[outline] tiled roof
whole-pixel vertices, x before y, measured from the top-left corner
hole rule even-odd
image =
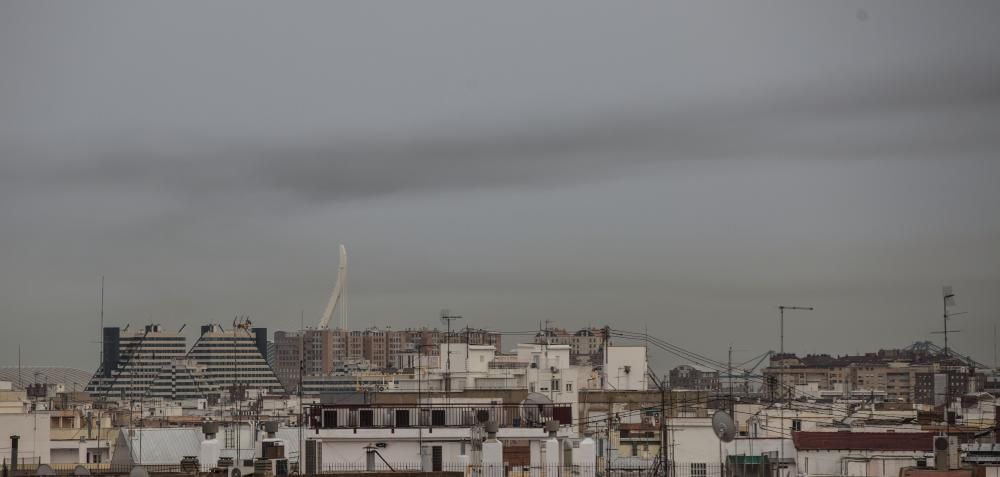
[[[795,447],[799,450],[864,450],[887,451],[932,451],[934,433],[928,432],[914,432],[908,433],[886,432],[795,432],[793,436]]]

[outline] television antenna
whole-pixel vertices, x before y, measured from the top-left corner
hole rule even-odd
[[[943,313],[943,330],[932,332],[932,334],[942,334],[944,337],[944,348],[943,353],[946,358],[951,355],[948,343],[948,334],[961,332],[961,330],[948,330],[948,322],[952,317],[960,315],[967,314],[967,312],[962,312],[950,313],[949,309],[957,305],[954,292],[952,286],[944,286],[942,289]]]
[[[462,319],[462,316],[458,315],[453,315],[449,309],[442,309],[440,313],[441,320],[446,323],[446,341],[447,345],[445,379],[445,398],[448,399],[451,389],[451,384],[450,367],[452,350],[451,345],[452,339],[451,327],[452,321]]]

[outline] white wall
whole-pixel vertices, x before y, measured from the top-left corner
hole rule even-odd
[[[538,369],[548,369],[554,367],[558,369],[568,368],[571,364],[569,359],[571,347],[568,345],[548,345],[528,343],[519,343],[517,347],[518,362],[534,363]]]
[[[489,364],[494,360],[495,352],[495,347],[488,345],[469,345],[468,350],[469,355],[468,362],[469,372],[485,373],[489,371]]]
[[[20,435],[18,459],[35,459],[36,463],[40,457],[40,463],[51,463],[50,434],[50,418],[48,412],[36,412],[28,414],[0,414],[0,455],[9,458],[10,454],[10,435]]]
[[[720,449],[719,442],[711,426],[711,418],[675,418],[669,420],[669,425],[673,430],[668,436],[673,438],[674,461],[681,463],[707,463],[711,464],[720,462]],[[726,452],[723,448],[723,458]]]
[[[607,361],[605,365],[605,373],[607,377],[605,384],[605,389],[612,390],[647,390],[647,379],[646,375],[647,367],[646,351],[645,347],[631,346],[608,346],[607,351]]]
[[[893,477],[899,475],[899,469],[910,466],[915,466],[918,459],[924,456],[924,452],[903,451],[826,450],[803,450],[798,452],[796,459],[798,469],[805,475],[845,475],[875,477]]]
[[[464,343],[439,343],[440,363],[440,369],[453,373],[460,373],[466,371],[467,367],[468,349],[468,345]],[[450,349],[450,364],[448,353]]]
[[[410,429],[396,429],[396,433],[385,429],[362,429],[355,433],[350,429],[322,430],[319,435],[312,435],[308,437],[321,439],[323,465],[329,467],[340,465],[365,465],[365,447],[377,443],[386,443],[385,447],[379,449],[380,454],[392,464],[398,463],[419,465],[419,429]],[[423,429],[422,440],[424,446],[442,446],[443,462],[449,464],[458,462],[462,442],[468,442],[471,436],[470,428],[435,428],[433,432]],[[514,441],[538,441],[547,438],[543,429],[510,428],[501,428],[498,436],[502,442],[507,443]],[[572,439],[577,437],[570,427],[562,427],[558,434],[561,438]],[[386,468],[377,458],[379,469]],[[467,443],[466,452],[472,452]]]

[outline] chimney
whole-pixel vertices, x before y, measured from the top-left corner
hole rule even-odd
[[[584,439],[580,440],[578,448],[572,449],[573,464],[579,466],[580,470],[580,477],[593,477],[596,475],[597,455],[596,443],[592,437],[592,432],[584,432]]]
[[[264,429],[267,435],[267,438],[276,438],[276,434],[278,430],[279,424],[277,421],[268,421],[264,423]]]
[[[218,430],[218,424],[215,422],[206,422],[202,424],[202,429],[204,436],[204,440],[200,443],[199,456],[198,460],[200,465],[212,468],[217,467],[220,456],[220,450],[218,441],[216,437]]]
[[[18,443],[20,436],[16,435],[10,435],[11,443],[11,470],[10,475],[12,476],[16,475],[18,463]]]
[[[544,465],[552,472],[557,472],[557,469],[560,467],[562,458],[562,447],[557,435],[559,427],[559,422],[554,420],[548,420],[545,425],[545,430],[549,436],[543,443],[545,452]]]
[[[497,438],[497,433],[499,428],[496,422],[491,421],[486,423],[485,428],[487,434],[487,438],[482,445],[482,464],[484,467],[491,468],[495,473],[503,469],[503,445]]]

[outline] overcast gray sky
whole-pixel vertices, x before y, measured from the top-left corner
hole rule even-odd
[[[1000,6],[997,2],[497,2],[134,3],[25,1],[0,5],[0,365],[16,363],[16,343],[24,343],[24,362],[96,368],[100,275],[106,276],[106,324],[199,325],[249,313],[256,325],[288,330],[318,320],[336,275],[338,243],[346,243],[350,257],[349,320],[354,325],[433,326],[442,307],[463,315],[467,324],[509,331],[536,329],[543,319],[568,328],[604,324],[648,332],[722,360],[730,343],[742,359],[777,347],[777,305],[813,305],[817,311],[788,316],[786,347],[789,351],[844,353],[907,345],[941,327],[940,287],[954,285],[964,316],[955,319],[954,346],[991,363],[993,326],[1000,318]]]

